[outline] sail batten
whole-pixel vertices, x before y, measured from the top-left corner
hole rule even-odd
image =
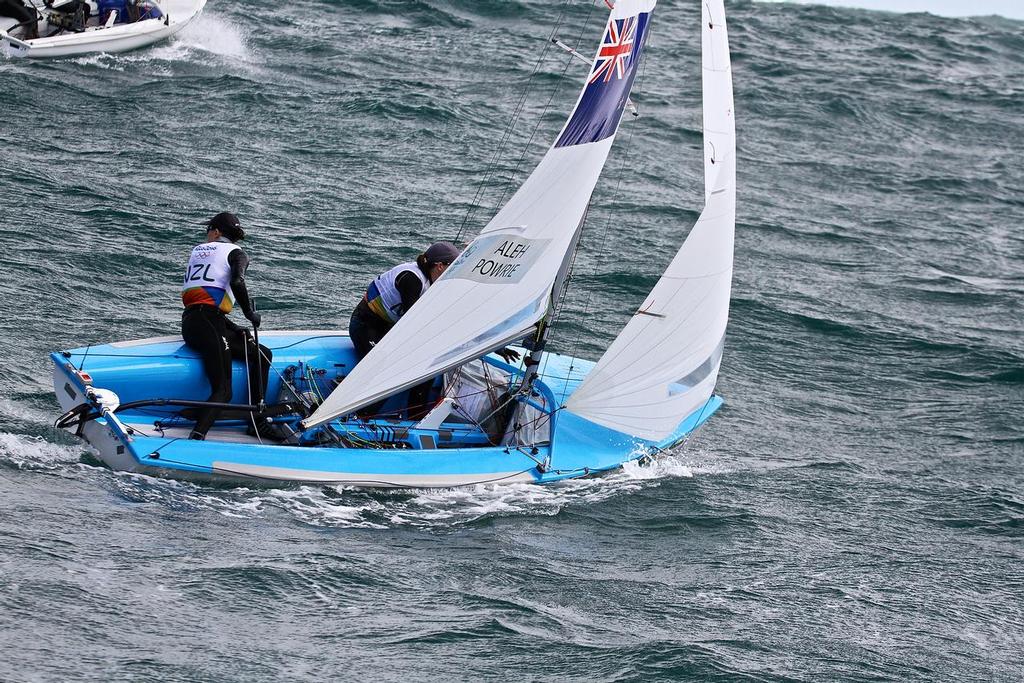
[[[610,13],[588,77],[566,122],[544,157],[519,189],[443,274],[302,425],[308,428],[352,412],[522,337],[549,313],[555,279],[574,240],[611,147],[642,56],[650,17],[657,0],[619,0]]]
[[[704,406],[713,393],[721,363],[729,312],[735,227],[735,136],[731,69],[723,0],[706,0],[702,10],[702,75],[705,206],[689,235],[639,310],[654,315],[634,315],[566,403],[566,409],[597,424],[655,442],[670,436],[687,416]]]

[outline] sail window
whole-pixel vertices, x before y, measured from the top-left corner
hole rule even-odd
[[[724,348],[724,335],[719,341],[711,355],[706,359],[695,369],[679,380],[669,385],[669,395],[672,396],[684,393],[689,390],[698,385],[710,376],[718,367],[722,357]]]
[[[433,365],[442,365],[466,351],[490,339],[499,338],[510,340],[528,327],[544,307],[548,295],[546,291],[545,293],[513,315],[464,343],[435,358],[432,362]]]

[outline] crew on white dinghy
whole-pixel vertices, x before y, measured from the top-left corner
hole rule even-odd
[[[164,14],[156,3],[144,0],[44,0],[44,8],[38,8],[34,5],[26,6],[22,0],[0,0],[0,15],[17,19],[19,23],[7,29],[7,33],[22,40],[33,40],[41,38],[49,38],[67,33],[81,33],[89,28],[133,23],[149,19],[160,19]]]
[[[38,0],[25,0],[27,6],[20,0],[0,0],[0,47],[6,56],[16,58],[42,58],[71,57],[102,52],[119,53],[144,47],[174,35],[197,17],[207,0],[45,0],[37,5]]]

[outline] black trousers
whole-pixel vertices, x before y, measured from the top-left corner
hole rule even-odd
[[[269,368],[272,358],[270,349],[261,344],[257,350],[256,344],[244,329],[234,324],[218,309],[212,306],[200,305],[186,308],[182,315],[182,335],[186,344],[200,354],[206,375],[211,386],[210,402],[226,403],[232,400],[232,359],[244,360],[248,357],[248,376],[249,396],[245,397],[247,402],[257,403],[264,397],[269,377]],[[221,411],[216,408],[206,408],[198,411],[194,433],[205,436]],[[263,357],[257,369],[256,352],[262,353]]]
[[[33,36],[37,34],[37,24],[35,12],[24,5],[21,0],[0,0],[0,16],[5,16],[17,19],[21,24],[25,25],[26,36],[31,35]]]
[[[349,335],[356,352],[357,362],[361,361],[369,352],[375,344],[381,340],[393,326],[385,322],[368,308],[365,302],[361,302],[352,313],[349,323]]]
[[[349,323],[349,334],[356,353],[357,363],[365,357],[376,343],[380,341],[392,327],[371,311],[362,301],[354,310]],[[409,389],[407,418],[411,420],[418,420],[427,414],[432,406],[427,405],[430,390],[435,380],[431,379]],[[361,409],[360,414],[369,416],[378,414],[383,406],[384,400]]]

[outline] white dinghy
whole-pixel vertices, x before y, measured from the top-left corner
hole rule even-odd
[[[18,58],[50,58],[75,56],[103,52],[112,53],[123,52],[145,47],[173,36],[199,15],[207,0],[58,0],[47,7],[39,0],[40,6],[32,5],[36,18],[35,26],[11,17],[0,17],[0,43],[6,56]]]

